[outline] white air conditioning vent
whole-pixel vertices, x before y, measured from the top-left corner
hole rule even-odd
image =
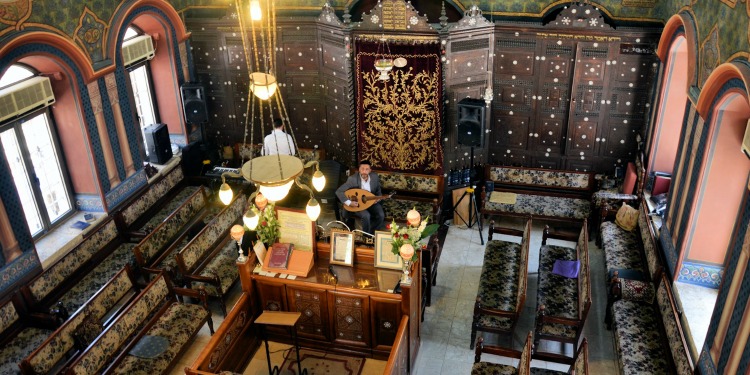
[[[742,152],[749,158],[750,158],[750,120],[749,118],[744,135],[743,140],[741,147]]]
[[[153,58],[155,52],[151,36],[149,35],[140,35],[123,42],[122,52],[123,62],[126,67],[145,60],[149,60]]]
[[[36,76],[0,90],[0,122],[19,117],[25,114],[40,108],[46,107],[54,103],[55,99],[50,82],[49,78],[40,76]]]

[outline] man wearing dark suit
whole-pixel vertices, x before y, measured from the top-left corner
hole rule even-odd
[[[359,203],[351,200],[344,194],[347,189],[358,188],[366,190],[372,193],[376,196],[382,195],[379,177],[376,173],[371,172],[371,162],[364,160],[359,163],[358,172],[348,177],[347,181],[336,190],[337,198],[347,206],[357,207]],[[383,226],[384,218],[384,212],[381,203],[378,202],[365,210],[357,212],[351,212],[345,211],[345,215],[353,215],[360,218],[363,231],[372,234]]]

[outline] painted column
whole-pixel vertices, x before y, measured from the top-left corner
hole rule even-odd
[[[113,73],[107,75],[105,78],[107,89],[117,131],[123,165],[125,169],[127,178],[136,172],[135,171],[132,154],[131,154],[124,122],[121,106],[120,106],[115,75]]]
[[[113,188],[120,183],[111,143],[110,142],[104,116],[101,94],[98,86],[98,82],[94,81],[87,85],[91,101],[92,109],[94,113],[101,144],[103,157],[104,159],[107,173],[107,177],[110,183],[110,188]]]

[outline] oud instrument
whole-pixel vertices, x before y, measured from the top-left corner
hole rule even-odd
[[[367,209],[379,201],[384,199],[388,199],[392,197],[396,193],[392,193],[388,195],[376,196],[372,193],[366,190],[357,188],[353,188],[345,191],[345,195],[347,199],[353,202],[358,202],[358,206],[351,206],[343,205],[344,209],[350,212],[357,212],[362,211]]]

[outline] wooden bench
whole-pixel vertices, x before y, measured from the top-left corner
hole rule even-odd
[[[485,216],[498,215],[516,216],[525,217],[530,215],[534,218],[551,220],[582,221],[591,215],[591,196],[595,189],[594,173],[584,172],[490,165],[486,165],[485,170],[486,180],[494,182],[494,190],[490,192],[486,191],[486,185],[482,187],[481,202],[481,211]],[[509,201],[500,203],[492,202],[494,193],[507,193]]]
[[[677,309],[667,276],[663,273],[658,280],[654,299],[653,285],[646,281],[647,287],[639,293],[628,292],[628,287],[624,280],[615,279],[612,283],[616,300],[611,306],[616,348],[621,375],[650,373],[681,374],[693,374],[694,366],[680,321],[680,314]]]
[[[545,226],[539,257],[538,284],[537,293],[537,311],[534,336],[534,345],[538,348],[540,339],[550,340],[577,345],[584,327],[591,304],[590,268],[588,246],[588,227],[585,219],[580,232],[577,236],[567,234],[550,232],[549,227]],[[579,260],[580,268],[577,278],[569,278],[552,273],[556,260]],[[556,239],[576,242],[575,248],[547,244],[547,239]]]
[[[393,220],[400,222],[405,222],[407,212],[413,208],[420,212],[423,219],[429,218],[429,223],[441,223],[440,216],[444,188],[443,175],[428,175],[383,171],[373,171],[379,175],[383,195],[393,192],[397,193],[392,198],[381,201],[385,215],[386,224]]]
[[[547,354],[538,354],[532,352],[531,338],[532,335],[530,331],[526,338],[522,351],[520,351],[494,346],[484,345],[483,338],[479,337],[475,351],[475,361],[471,371],[471,375],[521,374],[529,374],[562,375],[567,374],[586,375],[589,373],[588,368],[588,345],[585,338],[572,359],[567,357]],[[566,372],[547,369],[538,369],[531,366],[531,359],[536,359],[570,365],[570,369]],[[480,356],[484,353],[516,359],[519,359],[517,366],[506,365],[482,361]]]
[[[76,311],[118,272],[127,264],[134,263],[133,248],[137,245],[133,243],[123,242],[123,238],[118,232],[114,221],[108,219],[77,246],[72,249],[56,262],[22,288],[21,293],[33,311],[44,313],[52,309],[61,311],[62,316],[67,317],[68,313]]]
[[[206,306],[205,295],[200,295],[189,289],[173,288],[164,273],[160,273],[141,292],[86,349],[68,368],[66,373],[83,375],[116,373],[123,374],[130,374],[136,371],[145,374],[163,374],[169,370],[201,327],[207,322],[213,335],[211,315]],[[156,336],[166,338],[170,344],[154,358],[144,359],[129,353],[145,336]],[[188,304],[177,301],[176,293],[202,299],[203,305]]]
[[[56,373],[65,367],[65,363],[70,361],[78,355],[87,345],[85,336],[93,335],[94,338],[102,328],[108,326],[109,320],[113,317],[137,295],[140,290],[129,267],[127,265],[119,272],[103,287],[37,348],[28,356],[21,361],[20,366],[22,374],[47,374]]]
[[[494,222],[490,222],[488,242],[486,246],[476,301],[474,307],[471,335],[470,348],[474,348],[477,331],[512,334],[520,314],[523,310],[527,291],[528,256],[532,219],[528,218],[523,231],[509,228],[495,228]],[[520,243],[491,239],[494,233],[521,237]]]
[[[247,202],[247,196],[240,194],[212,220],[185,246],[174,255],[179,272],[187,285],[194,289],[203,289],[209,297],[218,299],[224,316],[227,316],[225,298],[229,290],[239,279],[239,273],[236,263],[238,255],[236,242],[229,235],[230,228],[241,221],[242,216],[246,210]]]
[[[15,293],[0,303],[0,374],[14,374],[19,372],[19,363],[39,346],[62,322],[63,318],[28,311],[19,294]]]

